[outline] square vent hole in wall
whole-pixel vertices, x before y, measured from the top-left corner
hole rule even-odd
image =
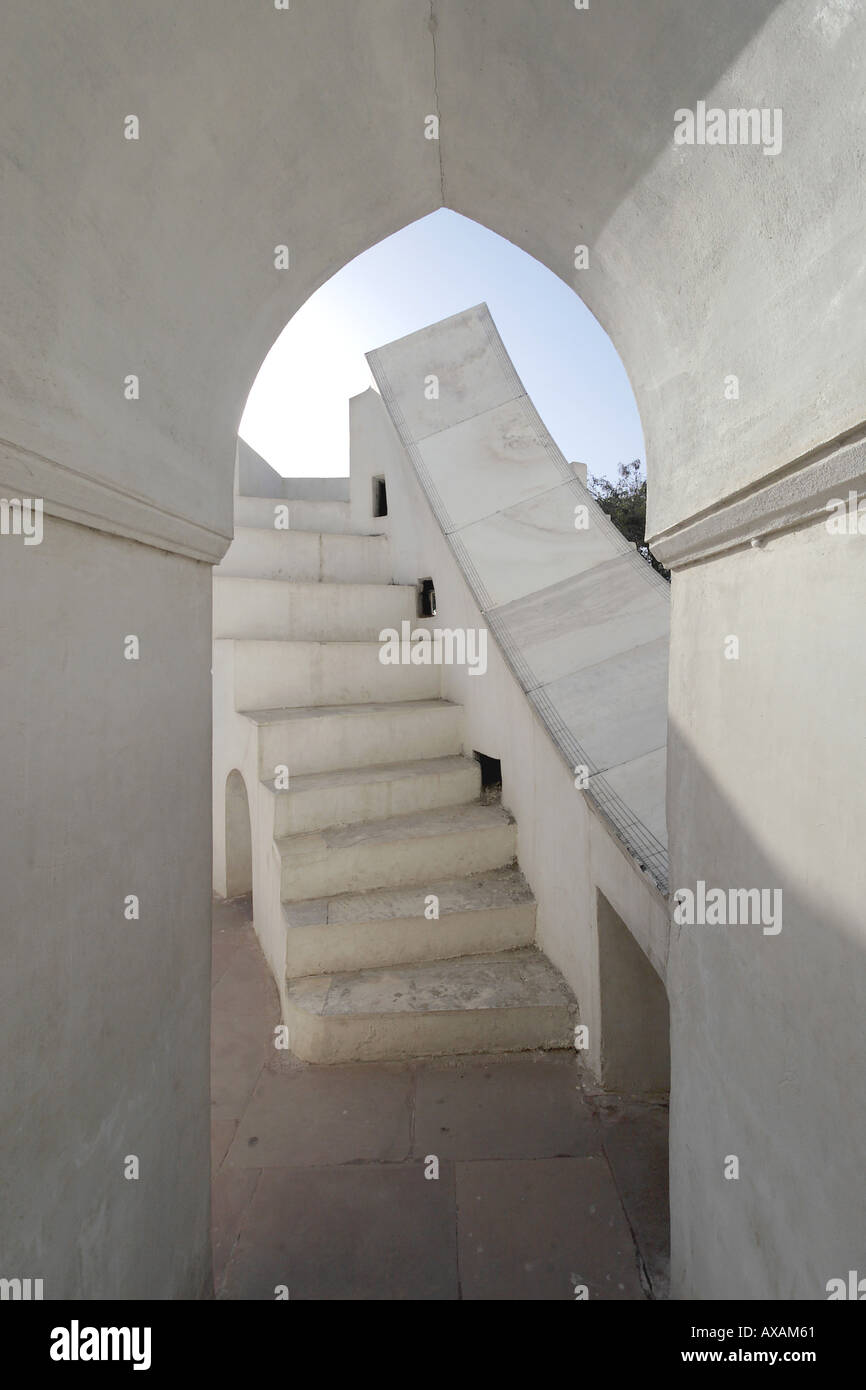
[[[435,617],[437,612],[435,591],[432,578],[423,578],[418,580],[417,587],[417,617]]]
[[[381,476],[372,478],[373,500],[373,514],[374,518],[386,517],[388,514],[386,485],[384,476]]]
[[[502,785],[501,761],[473,749],[473,757],[479,762],[481,769],[481,800],[483,804],[501,801]]]

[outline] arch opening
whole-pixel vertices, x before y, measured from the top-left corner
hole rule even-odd
[[[227,776],[225,792],[225,844],[226,866],[226,898],[231,899],[252,893],[252,839],[249,800],[245,782],[241,773],[235,769]]]
[[[596,893],[601,1015],[601,1077],[605,1088],[627,1094],[666,1099],[670,1089],[670,1018],[666,988],[633,935],[600,888]]]
[[[356,658],[395,620],[440,616],[448,630],[485,632],[488,612],[557,584],[575,584],[573,550],[585,536],[575,517],[592,516],[591,564],[602,554],[614,566],[627,548],[594,507],[583,464],[568,463],[564,454],[588,456],[593,475],[617,468],[617,456],[599,462],[551,420],[550,377],[579,424],[591,416],[600,392],[590,384],[576,403],[568,388],[581,376],[581,354],[567,360],[547,322],[536,322],[541,366],[533,366],[531,341],[520,342],[521,297],[511,276],[501,296],[479,283],[427,308],[397,304],[403,319],[369,324],[363,297],[358,352],[365,378],[343,385],[352,468],[315,468],[321,435],[302,439],[293,407],[304,391],[290,364],[277,368],[291,452],[278,471],[254,435],[242,434],[235,505],[238,535],[216,581],[215,635],[239,643],[232,672],[234,723],[247,711],[257,727],[259,760],[244,729],[219,766],[242,766],[255,796],[256,934],[279,989],[286,1049],[304,1063],[404,1062],[454,1057],[488,1115],[490,1157],[504,1157],[508,1144],[499,1093],[515,1085],[525,1097],[520,1154],[529,1163],[543,1157],[546,1140],[530,1082],[537,1052],[544,1052],[547,1081],[570,1105],[586,1065],[594,1068],[598,1012],[589,941],[595,920],[591,828],[569,758],[538,746],[525,681],[504,669],[473,666],[491,687],[486,695],[458,661],[439,672],[376,670],[375,682]],[[389,395],[379,374],[385,339],[400,358],[426,332],[420,352],[440,353],[444,396],[478,392],[480,382],[498,395],[490,434],[463,459],[461,477],[467,481],[477,458],[492,460],[505,484],[528,494],[514,499],[517,541],[504,556],[514,570],[530,548],[552,535],[557,557],[523,567],[538,582],[515,589],[515,576],[497,576],[468,603],[442,519],[424,505],[421,482],[387,415]],[[618,457],[644,453],[632,389],[614,347],[571,286],[519,248],[463,217],[452,220],[531,271],[588,331],[582,363],[604,361],[617,373],[620,395],[609,416],[632,415],[638,437]],[[468,505],[499,526],[497,506],[511,505],[491,479],[483,497],[450,496],[468,528]],[[410,363],[406,375],[437,402],[435,367]],[[363,730],[349,747],[337,726],[329,740],[322,722],[341,727],[365,705]],[[593,1056],[583,1059],[574,1024],[578,1001],[593,1038]],[[384,606],[376,623],[354,608],[360,591]],[[330,641],[343,664],[336,681],[317,652]],[[623,856],[600,866],[601,878],[637,872]],[[227,837],[227,891],[241,890]],[[665,1260],[666,1208],[662,1206],[657,1235],[659,1263]],[[441,708],[416,720],[414,709],[441,701],[450,725],[440,724]],[[313,1125],[322,1101],[312,1073],[309,1103]],[[313,295],[289,323],[286,333],[309,317]],[[608,1194],[613,1221],[625,1219],[613,1186]],[[494,1054],[491,1076],[476,1070],[476,1058]],[[391,701],[413,709],[401,713],[407,732],[388,711]],[[630,1297],[641,1297],[635,1267],[628,1272]],[[569,843],[561,854],[547,851],[559,834]],[[418,613],[419,589],[436,596]],[[545,785],[544,807],[536,808],[535,784]],[[326,323],[327,372],[335,358]],[[286,786],[270,780],[277,767],[289,775]],[[415,993],[419,1006],[407,1011],[400,1002]],[[476,748],[495,750],[490,758],[471,759]],[[299,709],[310,730],[297,738]],[[515,455],[524,472],[515,482]]]
[[[581,459],[583,470],[615,481],[621,463],[646,456],[643,431],[634,390],[618,347],[570,280],[487,224],[444,206],[418,220],[411,221],[345,261],[292,312],[261,361],[244,403],[239,429],[240,438],[282,476],[344,476],[348,475],[349,399],[375,384],[364,355],[373,349],[448,318],[484,301],[487,305],[530,398],[567,459]]]

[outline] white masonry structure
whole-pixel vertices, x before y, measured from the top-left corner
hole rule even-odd
[[[240,443],[235,539],[214,575],[214,856],[216,892],[229,896],[252,889],[256,929],[278,985],[291,1049],[316,1062],[575,1045],[575,1037],[601,1079],[633,1091],[664,1092],[668,1084],[668,1020],[661,975],[666,957],[664,788],[668,586],[616,531],[552,441],[514,371],[485,305],[480,306],[369,355],[383,397],[371,390],[351,402],[351,479],[283,479]],[[464,655],[485,648],[485,663],[424,661],[424,632],[467,634]],[[481,765],[473,752],[502,764],[502,805],[481,800]],[[425,579],[433,581],[436,616],[418,613]],[[383,662],[387,633],[400,634],[400,664]]]
[[[381,354],[380,392],[353,402],[354,472],[348,505],[354,534],[387,530],[390,554],[374,583],[436,578],[438,611],[453,626],[488,625],[488,675],[443,668],[440,698],[460,707],[459,750],[499,759],[520,870],[535,899],[535,945],[567,981],[589,1033],[589,1065],[636,1075],[630,1040],[658,1019],[642,964],[664,980],[670,1015],[671,1288],[674,1299],[825,1300],[834,1282],[864,1268],[866,857],[863,853],[866,659],[866,200],[864,194],[866,7],[858,0],[591,0],[359,0],[278,8],[261,0],[69,0],[62,5],[7,0],[3,24],[0,376],[0,499],[40,508],[40,544],[0,526],[4,951],[0,1016],[3,1276],[44,1278],[45,1298],[193,1298],[210,1288],[209,1033],[212,881],[211,757],[212,573],[232,541],[237,426],[260,363],[287,322],[341,267],[391,234],[443,206],[505,236],[561,278],[605,327],[631,381],[646,441],[648,542],[671,573],[669,680],[659,707],[662,642],[650,584],[631,615],[615,536],[582,605],[579,575],[527,562],[528,525],[513,540],[524,592],[501,587],[516,499],[449,471],[435,444],[473,433],[468,417],[427,437],[417,409],[430,406],[396,370],[410,343]],[[715,893],[782,892],[782,930],[675,920],[675,895],[703,901]],[[340,670],[322,657],[317,692],[282,678],[275,642],[253,708],[302,708],[322,698]],[[530,595],[572,582],[581,640],[550,648]],[[300,582],[337,582],[365,572],[331,567],[337,547],[322,539],[322,567],[288,572]],[[272,969],[285,984],[287,934],[274,909],[264,932]],[[222,776],[244,771],[257,836],[261,790],[240,747]],[[374,521],[363,472],[386,477],[388,517]],[[132,1194],[115,1176],[129,1152],[148,1176]],[[566,482],[544,449],[530,465],[549,472],[536,501]],[[379,760],[408,761],[395,718]],[[391,667],[389,706],[407,672]],[[473,400],[473,418],[505,398]],[[658,792],[666,745],[665,820]],[[581,761],[591,786],[573,787]]]

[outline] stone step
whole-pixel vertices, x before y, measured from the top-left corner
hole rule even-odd
[[[266,640],[349,642],[378,642],[381,630],[390,628],[399,631],[402,622],[409,619],[414,629],[429,626],[429,620],[416,619],[417,597],[415,585],[365,584],[294,581],[214,575],[213,632],[215,638],[250,638]]]
[[[291,1050],[301,1059],[322,1064],[360,1060],[400,1060],[419,1056],[571,1047],[576,1013],[575,999],[555,967],[536,948],[427,963],[307,977],[288,982],[287,1020]]]
[[[234,501],[234,525],[269,530],[344,533],[353,533],[350,502],[341,500],[293,500],[237,495]]]
[[[214,570],[214,578],[224,576],[289,580],[303,582],[388,584],[391,579],[390,542],[386,535],[370,536],[309,531],[289,531],[236,526],[233,541],[219,565]]]
[[[462,707],[444,699],[430,699],[292,708],[249,708],[242,713],[256,727],[258,746],[258,776],[270,780],[277,766],[288,766],[290,777],[308,773],[344,770],[369,765],[459,754],[462,744]]]
[[[529,887],[518,868],[509,867],[458,879],[449,879],[401,889],[384,889],[282,904],[287,933],[287,977],[414,963],[508,950],[533,944],[535,930],[536,904]],[[428,918],[430,894],[438,899],[438,918]]]
[[[481,770],[477,760],[453,756],[289,776],[289,788],[275,787],[273,778],[263,779],[274,800],[274,835],[278,837],[385,818],[477,800],[481,789]]]
[[[301,641],[221,638],[214,641],[215,650],[229,642],[233,648],[235,709],[240,710],[282,707],[286,708],[378,702],[435,699],[441,695],[441,667],[436,665],[383,664],[379,658],[382,647],[379,642],[305,642]]]
[[[511,864],[516,857],[516,825],[500,805],[476,805],[449,807],[282,838],[275,841],[281,861],[281,897],[285,902],[350,892],[362,892],[372,888],[418,885],[441,878],[468,875]]]

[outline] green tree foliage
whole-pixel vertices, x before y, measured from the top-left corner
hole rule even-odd
[[[669,580],[671,574],[652,553],[645,542],[646,516],[646,478],[643,473],[641,461],[637,459],[628,464],[620,464],[618,481],[614,483],[607,478],[591,475],[590,491],[603,510],[611,519],[626,539],[634,543],[639,552],[664,579]]]

